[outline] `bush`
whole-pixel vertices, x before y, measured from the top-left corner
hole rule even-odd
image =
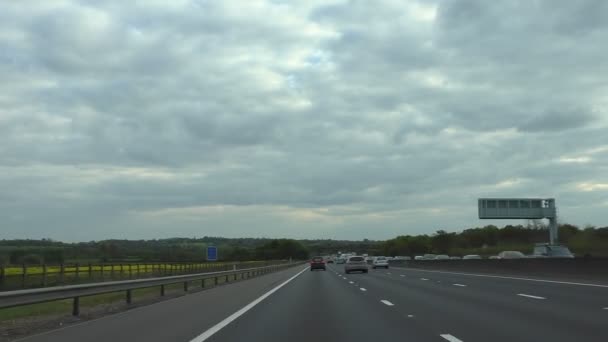
[[[23,256],[19,262],[19,264],[34,265],[38,265],[42,264],[42,258],[40,255],[34,254],[30,254]]]

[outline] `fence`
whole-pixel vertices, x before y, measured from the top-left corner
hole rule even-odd
[[[100,263],[47,265],[31,266],[26,265],[14,266],[0,265],[0,291],[5,291],[53,286],[88,283],[95,282],[166,276],[207,272],[227,271],[236,268],[254,267],[265,266],[278,263],[275,261],[250,261],[245,262],[191,263]]]

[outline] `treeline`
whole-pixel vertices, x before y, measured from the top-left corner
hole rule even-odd
[[[73,243],[64,243],[48,239],[38,240],[0,240],[0,263],[5,264],[54,264],[66,262],[197,262],[205,261],[206,247],[212,245],[218,247],[220,261],[229,261],[285,259],[304,259],[314,255],[325,255],[343,252],[367,253],[371,255],[404,256],[411,256],[429,253],[457,255],[473,254],[492,255],[504,250],[518,250],[529,254],[532,250],[534,243],[548,241],[548,230],[543,226],[534,226],[508,225],[502,228],[491,225],[483,227],[467,229],[457,233],[451,233],[441,230],[431,235],[406,235],[383,241],[363,240],[359,241],[337,240],[301,240],[254,238],[239,238],[235,239],[216,237],[192,238],[179,238],[152,240],[109,240]],[[573,225],[565,224],[559,227],[560,242],[565,244],[578,256],[588,255],[608,257],[608,227],[600,228],[590,227],[580,228]]]
[[[508,225],[502,228],[491,225],[480,228],[467,229],[459,233],[451,233],[441,230],[432,235],[400,236],[383,242],[379,254],[394,256],[398,255],[405,256],[421,255],[426,253],[445,254],[460,256],[467,254],[493,255],[503,250],[517,250],[527,253],[531,253],[535,243],[548,242],[548,230],[544,227],[536,226]],[[559,225],[559,242],[568,246],[578,256],[601,256],[608,257],[608,227],[601,228],[589,227],[582,229],[576,226],[568,224]]]
[[[206,246],[217,246],[219,259],[225,261],[295,259],[304,259],[308,257],[309,251],[303,244],[295,240],[283,239],[235,239],[206,237],[201,239],[178,238],[154,240],[110,240],[73,243],[66,243],[49,240],[0,240],[0,264],[56,264],[70,262],[201,262],[206,260]]]

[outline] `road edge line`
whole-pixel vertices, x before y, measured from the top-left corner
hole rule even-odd
[[[265,299],[290,282],[296,278],[309,269],[307,265],[304,269],[287,280],[264,294],[245,306],[213,326],[201,334],[189,341],[192,342],[201,342],[205,341],[235,320],[254,307]]]

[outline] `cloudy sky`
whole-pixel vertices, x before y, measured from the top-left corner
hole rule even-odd
[[[0,238],[50,238],[72,241],[112,238],[148,238],[205,236],[382,239],[402,234],[431,233],[440,228],[450,231],[491,223],[477,219],[477,197],[556,197],[561,221],[581,225],[608,225],[608,1],[366,1],[362,0],[252,1],[159,0],[131,1],[29,1],[0,2]]]

